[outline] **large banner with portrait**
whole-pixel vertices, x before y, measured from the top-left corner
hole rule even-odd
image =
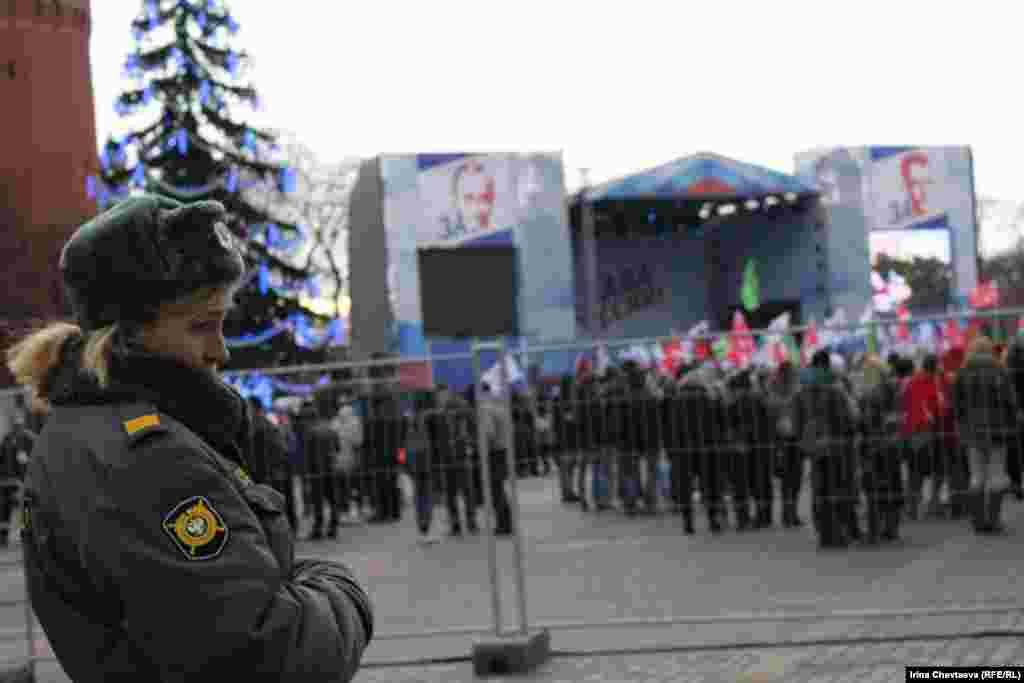
[[[829,242],[844,245],[843,254],[830,253],[830,266],[839,267],[867,259],[876,309],[883,313],[903,305],[934,313],[964,300],[977,284],[976,223],[972,159],[969,147],[899,147],[827,148],[797,155],[797,174],[819,188],[830,226]]]
[[[425,154],[381,157],[383,216],[387,236],[388,288],[397,325],[394,336],[398,352],[406,356],[427,355],[433,341],[445,343],[449,340],[427,340],[423,337],[417,250],[424,247],[470,248],[480,244],[515,244],[519,257],[519,287],[520,325],[524,337],[533,342],[562,341],[575,335],[574,287],[562,160],[558,154]],[[487,290],[487,282],[466,282],[466,286],[478,292]]]

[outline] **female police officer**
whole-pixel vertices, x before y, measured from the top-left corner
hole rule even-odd
[[[244,264],[225,226],[223,206],[213,201],[184,205],[163,198],[146,196],[127,200],[81,227],[64,247],[59,265],[79,326],[55,323],[29,336],[8,352],[9,368],[52,408],[27,475],[24,541],[31,602],[61,664],[73,681],[350,681],[372,635],[372,611],[366,594],[343,564],[295,559],[293,538],[279,492],[249,479],[246,463],[252,432],[246,401],[220,381],[214,371],[228,360],[221,327]]]

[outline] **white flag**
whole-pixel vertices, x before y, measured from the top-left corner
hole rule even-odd
[[[490,386],[492,396],[503,396],[506,390],[501,376],[500,360],[488,370],[483,375],[481,379]],[[515,360],[511,355],[505,354],[505,364],[507,376],[509,383],[513,385],[523,382],[525,377]]]
[[[625,361],[632,361],[642,368],[646,369],[651,367],[652,360],[648,349],[640,345],[634,345],[621,353],[621,358]]]
[[[604,377],[611,366],[611,359],[607,347],[603,344],[598,346],[596,353],[596,374],[600,377]]]

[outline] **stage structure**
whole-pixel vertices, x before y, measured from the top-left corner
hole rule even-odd
[[[423,248],[465,249],[487,245],[513,245],[516,250],[520,340],[503,340],[512,348],[571,339],[576,335],[571,257],[562,161],[558,154],[423,154],[415,155],[384,155],[364,162],[352,196],[350,237],[351,347],[356,359],[383,351],[399,357],[410,358],[470,352],[471,340],[427,339],[423,333],[418,253]],[[402,363],[402,383],[409,388],[425,388],[440,381],[461,388],[472,380],[472,363],[468,362]],[[463,283],[467,295],[486,296],[490,288],[485,277]],[[484,357],[485,366],[497,360]]]
[[[871,296],[867,264],[852,277],[847,271],[845,245],[830,240],[822,225],[816,189],[795,177],[709,153],[701,153],[586,190],[572,199],[571,212],[579,336],[609,340],[667,335],[672,329],[684,331],[703,320],[720,330],[729,329],[733,312],[740,304],[744,268],[753,259],[759,276],[761,306],[745,314],[751,328],[763,328],[782,311],[790,311],[794,325],[813,318],[820,323],[838,306],[849,306]]]
[[[883,147],[828,148],[796,154],[797,176],[820,192],[828,239],[840,247],[850,267],[843,277],[862,279],[866,277],[873,279],[876,311],[891,314],[894,302],[880,294],[894,285],[888,273],[877,272],[879,267],[898,267],[910,274],[911,298],[905,303],[916,313],[939,313],[966,305],[967,298],[977,284],[977,227],[972,158],[970,147]],[[865,297],[861,309],[871,300]]]

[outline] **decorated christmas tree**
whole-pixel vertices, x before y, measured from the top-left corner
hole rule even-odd
[[[222,0],[145,0],[131,27],[136,44],[125,62],[125,77],[133,83],[115,99],[115,110],[132,125],[127,136],[108,139],[101,151],[102,177],[89,179],[89,190],[101,209],[136,191],[154,192],[185,202],[213,199],[224,204],[230,216],[229,227],[244,246],[249,271],[225,330],[232,353],[231,369],[254,368],[322,360],[330,335],[316,334],[314,328],[329,322],[301,305],[300,294],[318,296],[315,273],[290,258],[305,239],[304,228],[271,215],[274,195],[295,191],[295,171],[274,159],[279,153],[273,134],[246,123],[260,107],[259,95],[246,78],[249,55],[230,46],[240,27]]]

